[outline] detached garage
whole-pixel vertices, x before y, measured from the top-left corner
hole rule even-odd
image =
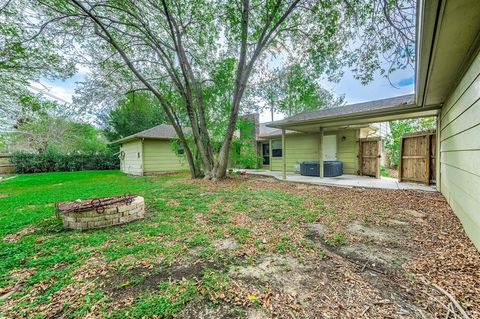
[[[120,144],[120,168],[122,172],[129,174],[138,176],[168,172],[172,172],[188,170],[188,164],[183,154],[183,150],[181,146],[177,141],[177,136],[172,125],[163,124],[118,140],[112,143]]]

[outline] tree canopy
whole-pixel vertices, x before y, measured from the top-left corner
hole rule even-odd
[[[158,104],[158,102],[152,95],[147,92],[132,92],[127,94],[124,98],[119,101],[119,105],[111,110],[107,115],[103,117],[103,125],[106,126],[105,133],[108,139],[112,141],[128,136],[166,122],[166,117],[162,109]]]
[[[44,40],[48,49],[61,47],[61,52],[90,68],[92,74],[81,88],[77,100],[92,108],[105,107],[106,102],[133,90],[148,90],[156,97],[184,147],[192,177],[200,176],[200,169],[208,180],[225,177],[228,156],[246,88],[261,80],[266,69],[271,69],[272,61],[275,57],[283,61],[269,73],[276,74],[297,63],[308,69],[316,76],[326,75],[331,79],[339,79],[344,67],[349,67],[360,81],[367,83],[378,69],[386,75],[397,69],[411,65],[414,57],[414,0],[364,0],[356,1],[334,0],[244,0],[240,1],[178,0],[143,0],[135,1],[113,0],[20,0],[9,2],[10,22],[16,30],[27,30],[12,37],[13,43],[35,43],[38,47]],[[183,130],[186,125],[191,128],[195,149],[201,160],[201,167],[195,164],[193,153]],[[223,141],[218,151],[212,145],[212,135],[220,135]]]
[[[400,160],[400,147],[401,139],[405,134],[413,132],[417,132],[421,131],[432,130],[436,128],[436,117],[426,117],[428,118],[412,119],[391,121],[389,122],[390,128],[390,134],[386,140],[385,146],[388,151],[390,159],[390,164],[393,166],[398,167]]]
[[[275,113],[282,113],[287,116],[291,116],[308,110],[329,108],[339,106],[344,104],[344,96],[338,96],[321,86],[317,78],[313,72],[309,72],[307,68],[300,65],[293,65],[286,68],[278,74],[278,79],[270,79],[252,86],[247,90],[245,101],[246,107],[255,111],[262,111],[269,110],[271,114],[271,119],[273,122]]]
[[[26,1],[4,1],[0,6],[0,130],[9,130],[17,121],[21,121],[39,111],[42,104],[38,95],[31,91],[31,83],[37,81],[42,77],[49,78],[65,78],[71,76],[75,70],[75,65],[65,52],[62,52],[63,43],[61,39],[43,36],[41,22],[36,23],[32,21],[38,15],[31,12],[35,9]]]

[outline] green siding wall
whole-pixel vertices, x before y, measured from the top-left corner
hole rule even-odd
[[[306,160],[319,160],[320,133],[311,133],[309,134],[291,134],[286,136],[286,156],[287,172],[294,172],[294,165]],[[340,130],[342,131],[330,132],[326,132],[325,135],[337,134],[337,159],[344,163],[344,174],[356,174],[357,167],[356,130]],[[272,157],[270,169],[276,171],[281,171],[282,169],[283,162],[281,157]],[[341,141],[343,136],[345,136],[345,140]]]
[[[357,174],[357,166],[358,161],[357,156],[358,152],[357,147],[357,130],[342,130],[337,132],[337,160],[342,161],[343,165],[344,174]],[[342,138],[345,137],[345,139]]]
[[[441,191],[462,223],[465,230],[479,250],[480,248],[480,55],[478,55],[442,108],[439,118],[439,128],[440,156],[439,160],[440,186]]]
[[[295,134],[287,135],[285,140],[286,156],[287,171],[292,172],[294,171],[294,165],[306,160],[319,160],[319,133],[316,134]],[[283,161],[281,157],[271,157],[271,170],[282,170]]]
[[[122,172],[133,175],[142,175],[143,171],[142,166],[142,150],[141,143],[138,139],[130,142],[123,143],[119,151],[124,151],[124,157],[120,163],[120,168]]]
[[[145,173],[166,172],[188,170],[188,164],[183,156],[178,156],[171,146],[171,141],[167,140],[145,140],[143,148],[144,152],[144,157]]]

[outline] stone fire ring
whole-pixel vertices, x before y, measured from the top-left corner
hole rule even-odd
[[[143,196],[123,196],[82,200],[62,202],[56,204],[58,214],[62,216],[63,225],[65,228],[81,230],[99,228],[118,225],[127,223],[144,218],[145,205]]]

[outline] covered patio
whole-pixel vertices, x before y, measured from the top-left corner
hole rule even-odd
[[[407,95],[397,97],[301,113],[279,121],[266,123],[266,126],[277,130],[265,136],[262,146],[267,146],[268,154],[262,154],[268,161],[268,165],[264,165],[262,170],[250,170],[249,173],[269,176],[288,181],[354,187],[362,187],[396,189],[413,189],[429,191],[435,190],[435,186],[429,186],[430,179],[420,179],[425,181],[424,185],[420,184],[401,182],[393,178],[380,177],[381,160],[383,156],[382,138],[378,136],[362,135],[362,127],[370,126],[374,123],[381,123],[395,120],[433,116],[438,115],[438,106],[430,107],[420,107],[415,104],[414,95]],[[438,158],[435,154],[430,161],[430,156],[403,156],[417,159],[426,167],[432,167],[434,172]],[[297,167],[308,163],[317,167],[308,172]],[[332,173],[331,168],[337,161],[343,168],[337,173]],[[408,168],[404,169],[418,171],[418,167]],[[432,147],[434,154],[439,147]],[[324,171],[328,165],[329,172]],[[424,146],[419,144],[423,152]]]
[[[336,177],[323,177],[323,178],[312,176],[304,176],[299,174],[287,172],[284,178],[283,172],[279,171],[262,170],[260,169],[256,170],[251,169],[245,170],[247,174],[253,175],[273,177],[279,180],[290,182],[311,184],[318,185],[325,185],[343,187],[352,187],[375,188],[386,189],[409,190],[416,190],[432,192],[436,191],[435,185],[429,186],[417,183],[399,182],[397,179],[386,177],[375,178],[367,176],[352,175],[346,174]]]

